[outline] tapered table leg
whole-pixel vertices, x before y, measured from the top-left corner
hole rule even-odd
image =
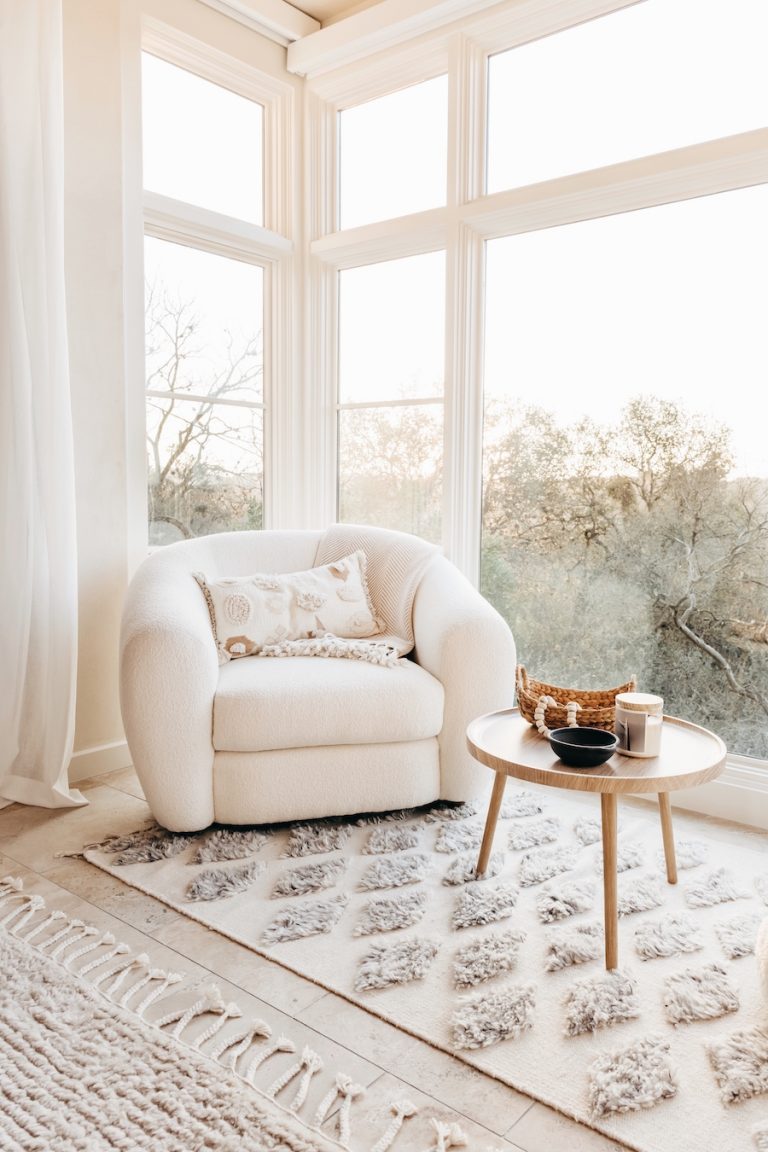
[[[668,883],[676,885],[678,877],[676,861],[670,797],[668,792],[659,792],[658,799]]]
[[[483,875],[488,865],[496,826],[507,779],[506,775],[502,772],[496,772],[482,841],[476,870],[478,877]]]
[[[606,969],[611,970],[618,967],[618,913],[617,890],[617,798],[615,793],[601,793],[602,842],[603,847],[604,905],[605,958]]]

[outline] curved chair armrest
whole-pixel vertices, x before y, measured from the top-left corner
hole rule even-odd
[[[119,675],[121,708],[126,736],[133,763],[155,819],[167,829],[192,831],[206,827],[214,820],[212,720],[219,670],[216,648],[205,600],[191,573],[156,553],[143,562],[130,583],[122,616]]]
[[[445,711],[442,731],[440,735],[441,797],[448,800],[465,801],[486,790],[490,782],[489,772],[472,758],[467,748],[466,731],[470,722],[478,716],[514,704],[516,649],[512,633],[504,619],[453,564],[443,557],[438,557],[429,566],[418,588],[413,609],[416,661],[443,684],[445,695]]]

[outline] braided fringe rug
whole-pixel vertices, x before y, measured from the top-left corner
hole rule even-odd
[[[620,968],[609,974],[604,968],[599,797],[573,799],[551,789],[506,790],[487,875],[478,882],[475,870],[486,802],[247,829],[215,827],[193,835],[169,833],[153,825],[84,848],[85,859],[176,909],[429,1043],[638,1152],[754,1152],[768,1147],[768,1011],[760,991],[755,952],[757,932],[768,915],[768,864],[764,835],[749,832],[730,838],[690,814],[675,813],[679,884],[667,885],[657,810],[649,805],[621,805],[619,827]]]
[[[193,984],[181,974],[153,967],[148,955],[135,953],[111,934],[46,906],[42,896],[26,894],[20,879],[7,876],[0,883],[0,1147],[6,1152],[194,1152],[332,1152],[351,1147],[351,1103],[363,1090],[342,1073],[329,1077],[330,1087],[311,1116],[301,1121],[311,1079],[324,1071],[321,1058],[306,1046],[300,1054],[287,1036],[272,1037],[264,1020],[244,1020],[237,1003],[225,1003],[216,985]],[[375,1149],[384,1152],[391,1147],[412,1110],[407,1101],[393,1102]],[[432,1119],[437,1149],[449,1148],[451,1127]],[[329,1116],[334,1122],[339,1141],[318,1130]]]

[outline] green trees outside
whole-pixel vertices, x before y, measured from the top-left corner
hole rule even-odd
[[[761,479],[727,479],[732,469],[728,432],[668,401],[646,396],[628,403],[616,428],[588,418],[567,431],[554,427],[552,415],[529,408],[492,411],[485,463],[482,590],[507,618],[515,634],[522,660],[533,674],[554,683],[585,688],[609,687],[637,674],[640,688],[664,695],[666,712],[696,721],[721,733],[732,752],[768,759],[768,648],[765,625],[768,620],[768,482]]]
[[[732,752],[768,759],[768,480],[733,478],[728,431],[667,400],[645,396],[629,401],[615,426],[587,417],[571,428],[560,428],[552,411],[520,405],[490,404],[486,412],[482,517],[481,590],[511,624],[521,660],[534,676],[567,686],[598,689],[622,683],[635,673],[641,688],[665,696],[665,710],[719,731]],[[440,430],[421,408],[368,410],[344,439],[340,470],[341,518],[389,525],[438,539],[440,492]]]

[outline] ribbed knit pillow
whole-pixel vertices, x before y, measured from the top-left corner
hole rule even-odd
[[[243,577],[223,577],[210,580],[202,573],[194,574],[206,600],[221,661],[259,654],[263,649],[289,641],[302,640],[325,635],[358,639],[382,634],[383,625],[374,611],[367,585],[365,552],[359,550],[337,561],[305,571],[285,574],[261,573]]]

